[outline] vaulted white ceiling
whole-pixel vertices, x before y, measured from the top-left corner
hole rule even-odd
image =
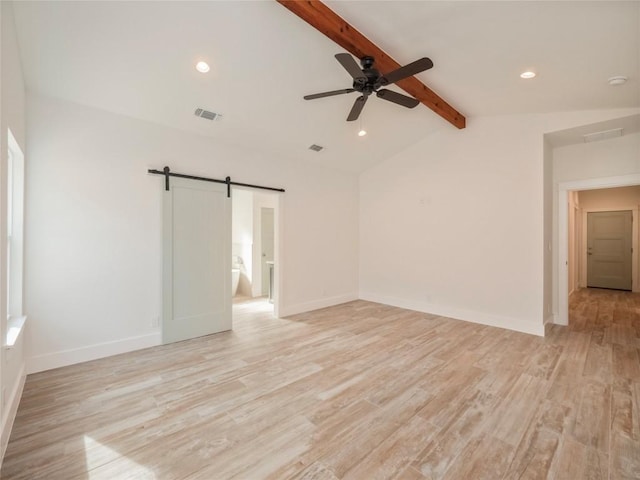
[[[356,94],[306,101],[301,98],[306,94],[350,87],[350,78],[332,56],[342,49],[273,0],[249,2],[16,2],[14,8],[26,82],[31,91],[186,130],[300,160],[360,172],[439,129],[456,128],[422,105],[410,110],[373,98],[367,103],[361,119],[369,135],[358,138],[359,122],[349,123],[345,120]],[[434,60],[434,68],[417,76],[468,118],[468,128],[473,128],[473,116],[640,106],[640,2],[578,2],[552,1],[532,2],[330,1],[326,4],[403,65],[425,55]],[[192,114],[198,106],[223,114],[222,122],[208,122]],[[624,86],[610,87],[605,80],[617,74],[630,77]],[[206,76],[195,71],[193,65],[202,58],[213,68]],[[518,77],[524,69],[538,72],[536,79],[525,81]],[[327,148],[319,155],[306,149],[314,142]]]

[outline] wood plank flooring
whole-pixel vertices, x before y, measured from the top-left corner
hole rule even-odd
[[[357,301],[285,319],[272,318],[264,303],[237,304],[234,331],[29,375],[1,473],[3,479],[190,479],[412,479],[640,479],[640,294],[583,289],[572,296],[570,327],[552,327],[546,339],[362,301]]]

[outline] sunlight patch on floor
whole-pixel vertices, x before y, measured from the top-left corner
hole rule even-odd
[[[152,470],[139,464],[105,445],[86,435],[84,437],[84,444],[87,472],[87,480],[98,480],[118,478],[120,474],[126,472],[128,478],[133,478],[143,480],[156,480],[156,476]],[[109,463],[115,461],[117,472],[110,468]]]

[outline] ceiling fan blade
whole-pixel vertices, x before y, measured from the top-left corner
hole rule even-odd
[[[416,99],[396,92],[391,90],[383,89],[376,92],[377,97],[390,102],[409,108],[413,108],[417,106],[420,102]]]
[[[421,72],[429,69],[433,67],[433,62],[428,58],[425,57],[390,72],[382,76],[380,80],[382,86],[394,83],[408,77],[413,76]]]
[[[350,54],[346,53],[340,53],[335,55],[335,57],[347,72],[353,77],[356,82],[365,83],[367,79],[363,72],[354,59]]]
[[[363,95],[356,99],[352,108],[347,118],[347,121],[353,121],[357,120],[366,102],[368,97]]]
[[[343,89],[339,90],[331,91],[315,94],[307,95],[303,97],[305,100],[309,100],[337,95],[350,93],[355,91],[355,89],[350,88],[348,89]]]

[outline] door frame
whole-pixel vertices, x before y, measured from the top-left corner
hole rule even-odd
[[[570,191],[576,191],[640,185],[640,173],[619,176],[598,178],[565,182],[558,183],[558,202],[557,206],[558,226],[556,233],[558,252],[556,259],[556,269],[555,288],[558,293],[557,312],[554,316],[554,323],[561,325],[568,325],[568,296],[569,290],[568,277],[568,196]]]
[[[284,276],[282,273],[282,268],[284,256],[284,217],[283,213],[284,209],[285,196],[281,193],[273,192],[257,192],[253,189],[236,186],[231,189],[232,198],[234,190],[245,190],[255,192],[264,195],[273,195],[275,199],[274,214],[274,283],[275,287],[273,299],[274,316],[279,318],[282,307],[282,303],[284,288]],[[253,274],[255,273],[255,257],[252,262]],[[252,255],[253,253],[254,245],[252,245]],[[255,221],[253,226],[255,229]]]
[[[268,279],[265,284],[265,276],[269,278],[269,267],[265,268],[264,264],[267,260],[263,260],[262,254],[264,251],[264,224],[265,226],[264,217],[264,211],[268,209],[272,211],[272,223],[273,237],[272,241],[273,259],[269,261],[273,261],[275,266],[275,255],[276,243],[275,239],[276,227],[275,211],[277,207],[272,207],[260,206],[260,272],[261,280],[260,284],[262,296],[265,296],[265,290],[267,291],[266,295],[268,296],[269,290]],[[275,292],[275,285],[273,285],[274,289]],[[274,282],[275,284],[275,277]],[[273,298],[273,291],[272,296]]]
[[[610,209],[612,208],[594,208],[582,209],[582,236],[580,248],[580,256],[582,264],[584,267],[580,269],[579,287],[584,289],[587,285],[587,237],[588,233],[587,228],[587,213],[607,212],[628,211],[632,211],[632,228],[631,232],[632,238],[632,256],[631,260],[632,282],[632,292],[638,292],[638,279],[637,275],[638,265],[638,237],[639,233],[638,226],[638,219],[639,205],[629,207]]]
[[[582,268],[581,253],[582,243],[584,236],[582,229],[584,222],[581,213],[582,211],[578,204],[574,204],[574,258],[572,259],[574,263],[573,267],[574,271],[574,284],[569,286],[569,296],[577,289],[581,288],[581,280]],[[571,263],[569,263],[569,267],[571,268]]]
[[[281,309],[284,289],[284,277],[282,273],[283,268],[284,250],[283,240],[284,238],[284,217],[283,213],[284,203],[284,195],[280,194],[274,194],[277,195],[276,204],[274,211],[274,278],[275,290],[273,294],[274,316],[279,318]]]

